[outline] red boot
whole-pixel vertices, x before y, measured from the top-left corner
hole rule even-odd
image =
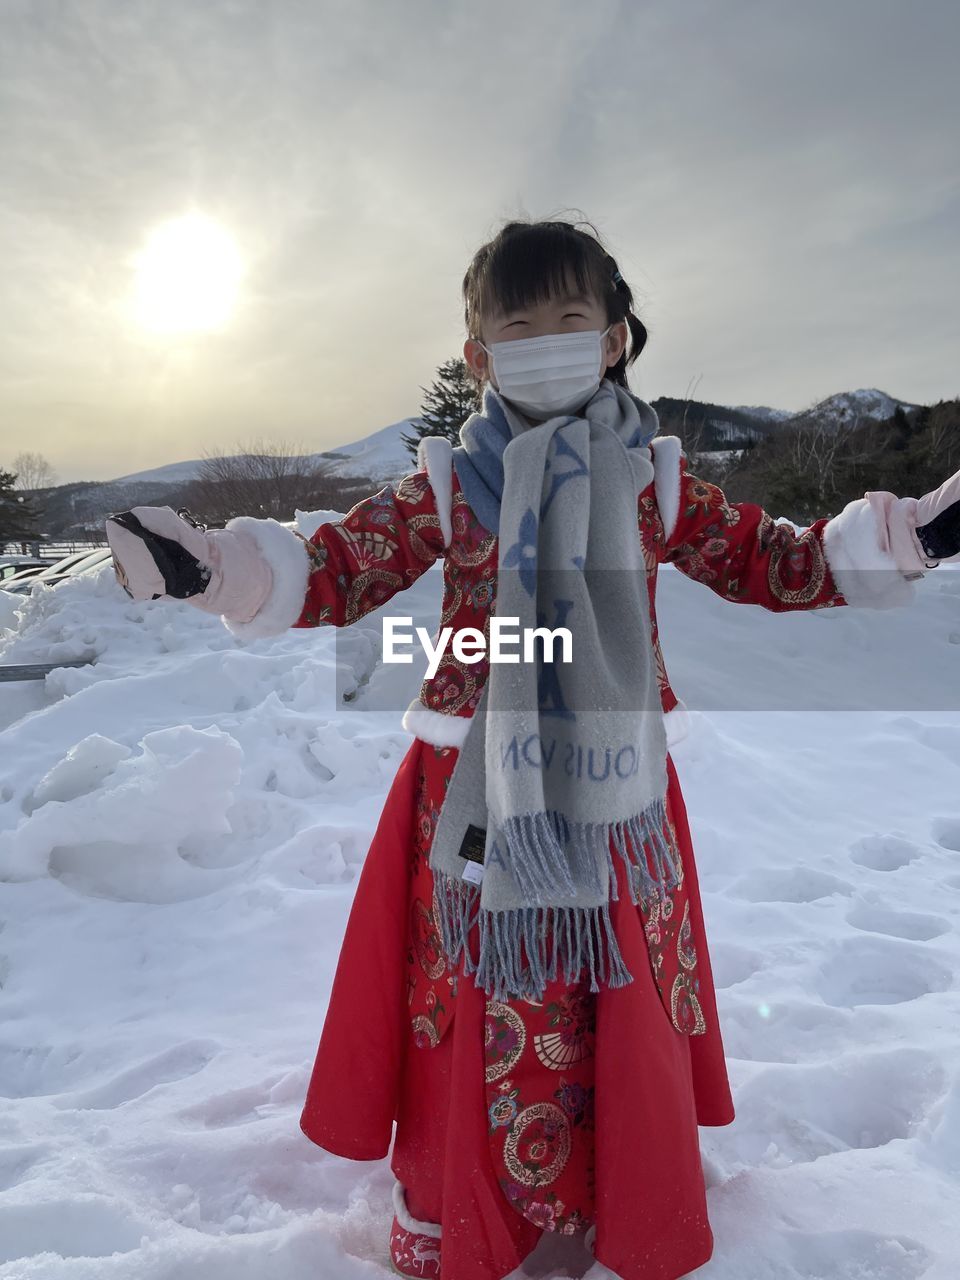
[[[407,1211],[404,1187],[399,1181],[395,1181],[393,1191],[395,1214],[392,1224],[390,1240],[390,1251],[393,1268],[396,1274],[421,1280],[440,1280],[440,1224],[416,1221]]]

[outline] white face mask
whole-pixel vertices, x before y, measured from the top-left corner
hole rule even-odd
[[[572,412],[585,404],[599,388],[601,379],[602,340],[610,331],[612,324],[604,331],[593,330],[572,332],[492,343],[492,349],[480,344],[490,356],[499,391],[514,405],[533,416],[546,417]]]

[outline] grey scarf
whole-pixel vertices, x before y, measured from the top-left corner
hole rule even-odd
[[[560,961],[569,984],[589,965],[592,992],[601,980],[616,988],[633,980],[623,961],[609,914],[609,900],[618,898],[612,848],[627,867],[633,903],[677,885],[677,868],[665,836],[666,740],[652,648],[649,597],[638,525],[637,496],[654,478],[649,442],[658,425],[654,409],[627,390],[605,379],[578,417],[567,414],[530,427],[492,386],[485,389],[483,411],[464,422],[454,460],[466,498],[480,521],[498,535],[497,618],[518,618],[519,662],[491,662],[487,681],[452,773],[434,833],[430,854],[445,953],[454,968],[462,951],[465,971],[494,998],[541,998]],[[572,662],[563,662],[557,644],[549,662],[541,645],[535,660],[524,661],[522,636],[533,627],[567,627],[572,635]],[[479,918],[479,959],[470,954],[467,936]]]

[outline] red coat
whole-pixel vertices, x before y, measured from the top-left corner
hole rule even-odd
[[[300,1124],[306,1136],[327,1150],[352,1159],[383,1159],[394,1140],[391,1168],[407,1189],[410,1213],[443,1225],[443,1280],[500,1280],[532,1250],[542,1229],[571,1231],[596,1217],[596,1257],[624,1280],[673,1280],[705,1262],[712,1252],[696,1125],[727,1125],[734,1119],[693,852],[677,775],[668,755],[667,835],[679,852],[684,874],[666,912],[646,903],[633,907],[625,885],[610,912],[633,984],[599,992],[576,1028],[559,985],[559,1003],[489,1002],[470,977],[450,973],[443,961],[428,858],[433,826],[460,743],[483,687],[488,663],[463,664],[449,650],[403,719],[415,737],[396,775],[359,880]],[[341,522],[321,525],[307,545],[312,562],[304,608],[295,626],[346,625],[381,605],[444,556],[442,626],[486,628],[496,599],[497,541],[473,516],[442,448],[433,448],[429,465],[356,505]],[[752,504],[729,504],[720,489],[687,473],[674,437],[655,440],[656,481],[638,497],[638,525],[646,559],[655,654],[670,743],[685,715],[667,677],[656,627],[655,592],[658,565],[665,560],[730,599],[780,611],[843,605],[823,552],[823,519],[799,535]],[[544,1092],[556,1046],[570,1064],[550,1102]],[[516,1151],[535,1121],[540,1140]],[[516,1046],[529,1040],[537,1053],[520,1054]],[[544,1139],[543,1115],[554,1118]],[[566,1105],[588,1096],[590,1107]]]

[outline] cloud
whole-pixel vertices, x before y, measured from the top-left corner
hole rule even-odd
[[[0,16],[0,230],[8,261],[0,280],[0,403],[9,455],[39,443],[63,479],[106,477],[228,446],[252,433],[300,438],[312,448],[332,447],[414,412],[438,364],[463,346],[460,282],[472,254],[506,217],[561,213],[592,218],[622,265],[652,337],[632,376],[641,395],[682,395],[695,377],[699,398],[797,408],[832,392],[870,384],[917,402],[955,394],[955,297],[960,253],[952,56],[960,24],[955,7],[938,1],[916,8],[868,0],[789,6],[783,3],[576,4],[569,0],[482,4],[222,0],[149,2],[11,0]],[[241,244],[248,270],[240,306],[223,332],[164,341],[137,331],[122,305],[131,283],[130,260],[154,225],[191,207],[219,219]]]

